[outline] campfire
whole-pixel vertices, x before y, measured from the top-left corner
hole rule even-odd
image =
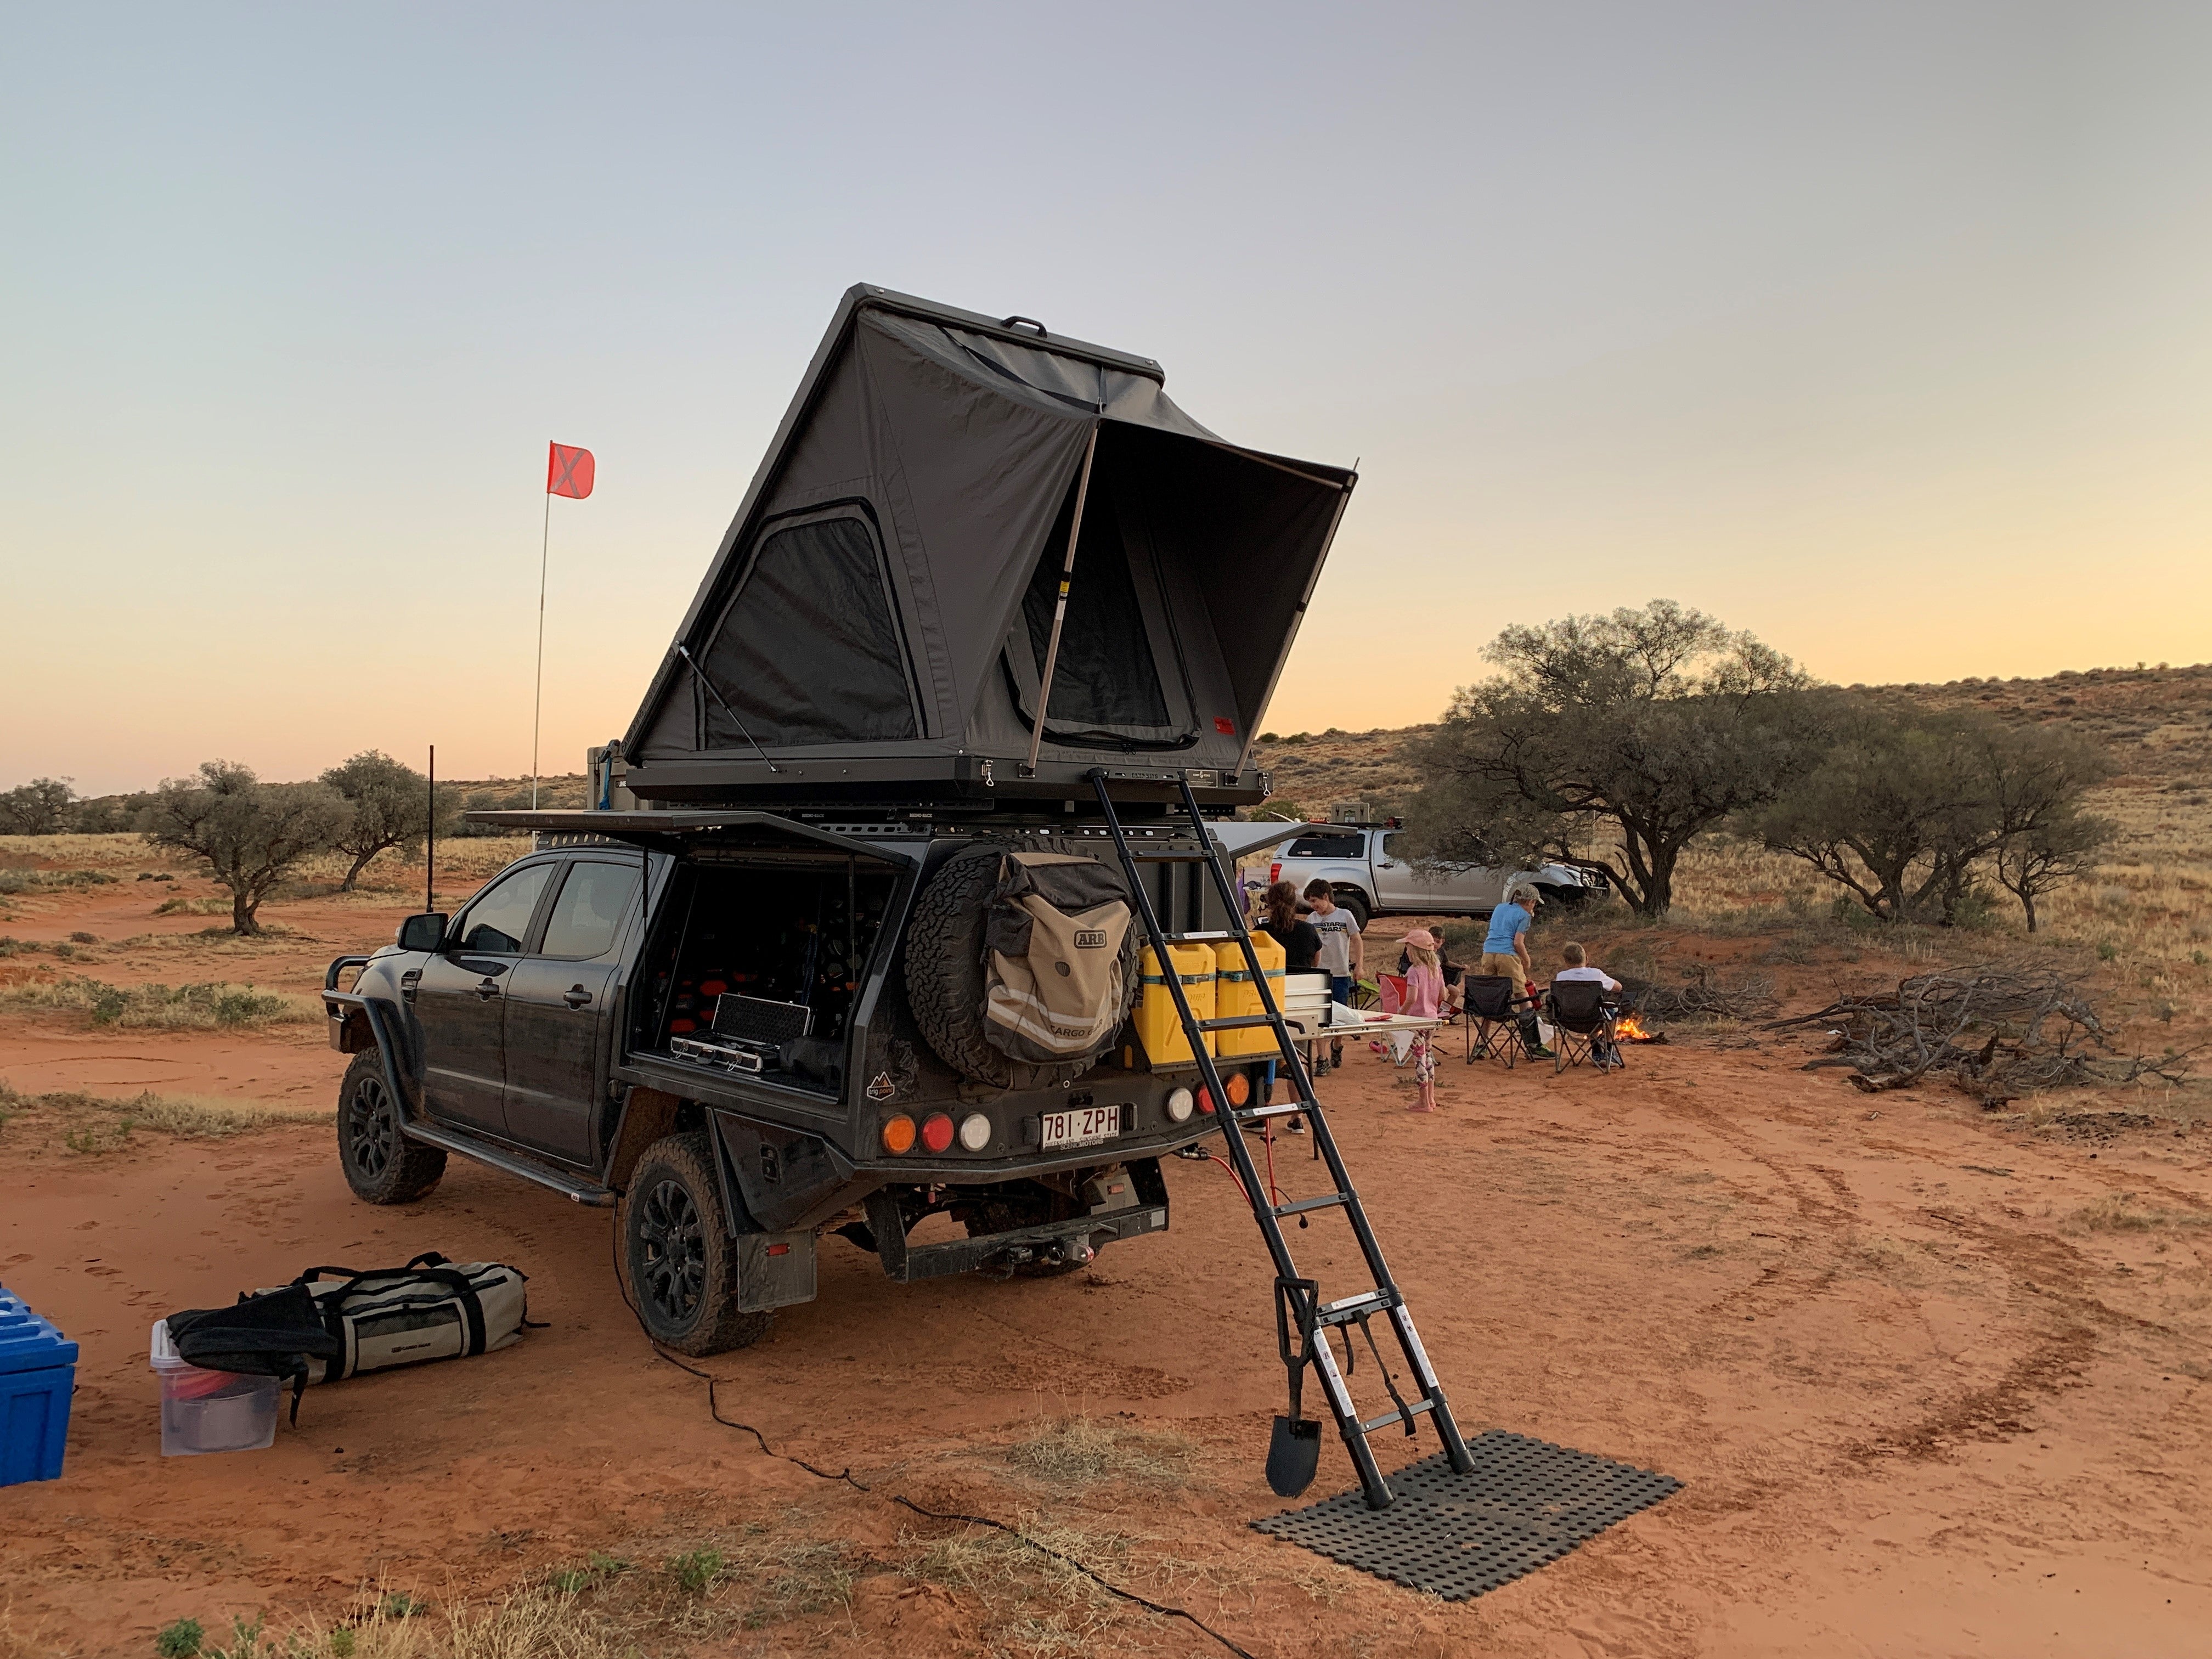
[[[1666,1042],[1663,1034],[1655,1033],[1645,1027],[1638,1013],[1630,1011],[1619,1016],[1614,1023],[1614,1031],[1620,1041],[1643,1043],[1656,1043]]]

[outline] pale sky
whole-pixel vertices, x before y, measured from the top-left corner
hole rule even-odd
[[[526,771],[546,441],[596,452],[594,497],[553,503],[544,769],[623,729],[842,291],[865,280],[1155,356],[1182,406],[1235,442],[1362,468],[1363,477],[1268,725],[1284,732],[1433,719],[1500,625],[1671,596],[1751,629],[1833,681],[1924,680],[2212,657],[2212,7],[1685,4],[1578,6],[27,6],[0,16],[0,787],[54,773],[91,792],[144,787],[216,755],[300,777],[371,745],[457,776]]]

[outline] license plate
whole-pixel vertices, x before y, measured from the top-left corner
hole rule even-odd
[[[1121,1106],[1118,1103],[1079,1108],[1065,1111],[1043,1113],[1041,1117],[1041,1143],[1043,1149],[1087,1146],[1116,1138],[1121,1132]]]

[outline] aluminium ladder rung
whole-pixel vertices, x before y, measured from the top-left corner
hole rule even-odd
[[[1234,931],[1207,931],[1166,934],[1169,942],[1176,944],[1232,942],[1242,936]]]
[[[1271,1213],[1278,1218],[1349,1204],[1350,1199],[1347,1194],[1336,1193],[1268,1206]]]
[[[1401,1410],[1395,1407],[1370,1419],[1361,1420],[1357,1426],[1364,1436],[1371,1436],[1383,1428],[1410,1420],[1413,1417],[1435,1410],[1434,1400],[1425,1397],[1410,1403]]]
[[[1302,1114],[1308,1109],[1302,1101],[1291,1101],[1233,1109],[1230,1115],[1241,1122]]]
[[[1389,1291],[1379,1289],[1323,1305],[1316,1310],[1315,1323],[1318,1326],[1340,1325],[1399,1305],[1399,1300]]]
[[[1277,1017],[1266,1014],[1222,1017],[1196,1021],[1196,1029],[1202,1033],[1273,1025]]]
[[[1133,850],[1127,855],[1137,862],[1193,863],[1211,861],[1212,855],[1210,852],[1194,849]]]

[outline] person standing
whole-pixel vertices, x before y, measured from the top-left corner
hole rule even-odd
[[[1405,1001],[1400,1012],[1415,1018],[1437,1019],[1446,991],[1435,937],[1425,929],[1415,929],[1404,937],[1407,957]],[[1437,1061],[1428,1030],[1414,1032],[1411,1058],[1418,1091],[1417,1103],[1408,1111],[1430,1114],[1437,1110],[1434,1085]]]
[[[1336,904],[1328,881],[1317,878],[1308,884],[1304,894],[1310,908],[1310,922],[1322,939],[1317,966],[1330,977],[1332,1002],[1346,1006],[1351,1004],[1353,981],[1364,957],[1362,935],[1352,912]],[[1343,1047],[1341,1036],[1332,1039],[1330,1065],[1341,1066]]]
[[[1288,881],[1277,881],[1266,888],[1261,930],[1269,934],[1285,949],[1286,973],[1314,970],[1322,946],[1322,936],[1312,924],[1297,915],[1299,896],[1295,884]],[[1306,1133],[1302,1114],[1295,1114],[1285,1121],[1285,1132],[1295,1135]],[[1266,1098],[1272,1100],[1277,1060],[1267,1061]]]
[[[1507,891],[1505,901],[1492,911],[1480,970],[1484,976],[1505,976],[1523,988],[1523,994],[1533,998],[1539,994],[1525,938],[1540,899],[1533,884],[1517,884]],[[1524,1044],[1532,1056],[1541,1060],[1553,1057],[1541,1041],[1533,1012],[1520,1022]]]

